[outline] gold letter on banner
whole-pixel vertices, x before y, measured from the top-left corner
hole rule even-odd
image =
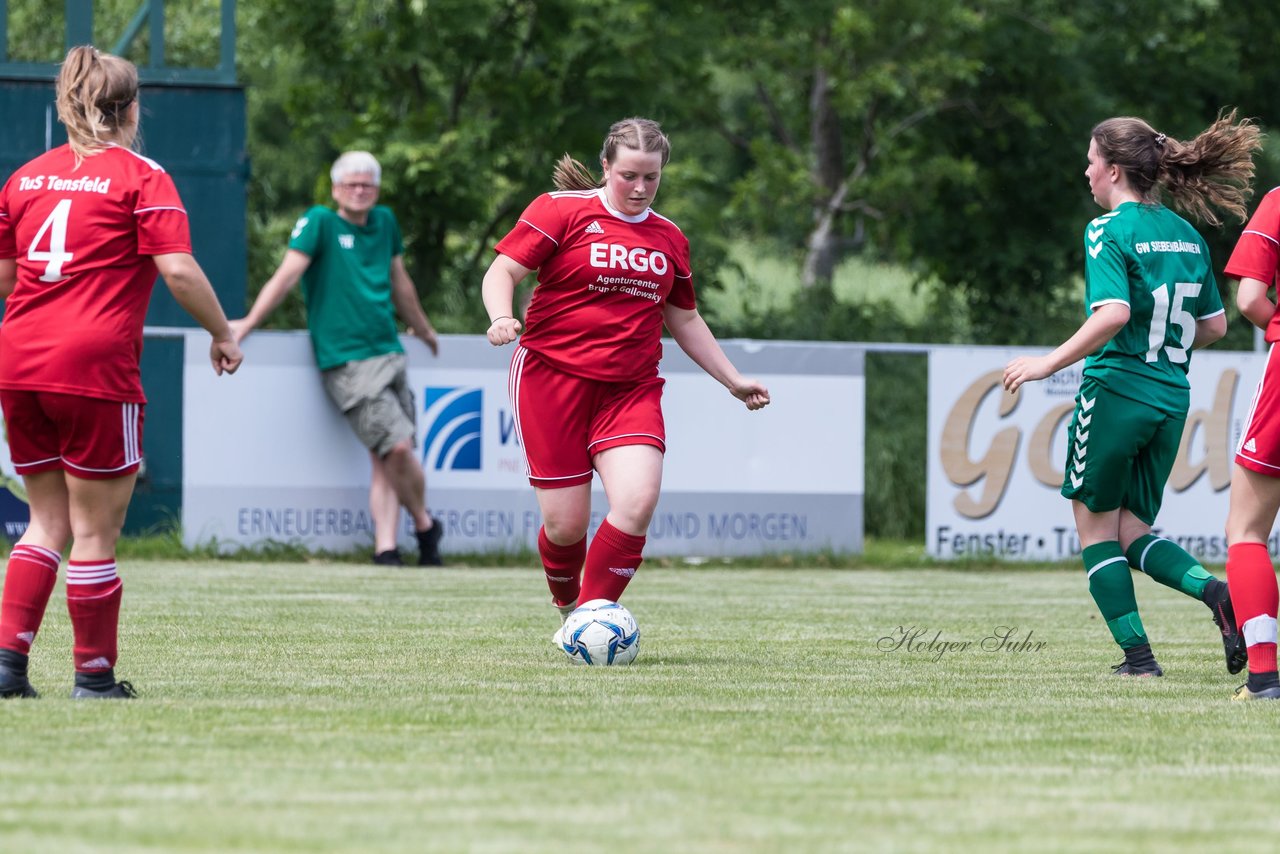
[[[1188,415],[1168,484],[1174,492],[1181,492],[1189,488],[1207,469],[1212,488],[1216,492],[1227,488],[1230,482],[1233,459],[1230,446],[1230,425],[1235,391],[1239,381],[1239,371],[1227,370],[1220,376],[1212,405],[1209,410],[1193,410]],[[1203,429],[1205,453],[1203,461],[1191,464],[1191,443],[1199,429]]]
[[[1028,449],[1028,462],[1031,471],[1038,481],[1048,487],[1055,488],[1061,487],[1063,481],[1064,469],[1052,456],[1052,444],[1054,436],[1060,433],[1064,422],[1075,409],[1075,401],[1067,401],[1050,410],[1038,425],[1031,438]]]
[[[1020,394],[1004,395],[1002,387],[1003,367],[987,373],[974,382],[959,398],[946,419],[941,438],[941,461],[944,471],[954,485],[965,488],[983,479],[981,496],[975,501],[968,492],[961,492],[955,497],[954,505],[959,513],[971,519],[984,518],[993,512],[1008,486],[1020,439],[1020,431],[1015,427],[1006,428],[995,435],[986,454],[976,461],[969,457],[969,444],[978,408],[984,398],[994,390],[1000,390],[999,415],[1002,419],[1014,411],[1020,400]]]

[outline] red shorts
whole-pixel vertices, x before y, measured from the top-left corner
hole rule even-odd
[[[3,410],[11,459],[18,474],[27,475],[60,469],[82,479],[110,479],[128,475],[138,470],[142,457],[143,404],[118,402],[54,392],[0,389],[0,406]]]
[[[652,445],[665,452],[665,431],[660,402],[664,380],[657,376],[639,381],[616,383],[593,380],[567,374],[553,367],[528,350],[517,345],[510,368],[509,392],[513,407],[517,435],[526,455],[530,484],[542,488],[562,488],[590,482],[593,472],[592,457],[601,451],[623,445]]]
[[[1242,467],[1269,476],[1280,477],[1280,349],[1273,343],[1268,352],[1267,363],[1255,394],[1236,453],[1235,461]]]

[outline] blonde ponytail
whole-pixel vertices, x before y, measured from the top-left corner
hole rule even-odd
[[[132,63],[114,55],[101,53],[93,46],[77,46],[69,51],[60,69],[56,84],[56,104],[59,118],[66,128],[70,147],[76,155],[77,164],[113,143],[131,147],[138,127],[131,120],[131,108],[137,98],[138,88],[137,69]]]

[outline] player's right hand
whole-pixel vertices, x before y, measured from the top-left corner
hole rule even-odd
[[[211,345],[210,356],[215,374],[220,376],[224,373],[234,374],[243,360],[243,354],[235,340],[214,340]]]
[[[1054,373],[1052,363],[1049,356],[1022,356],[1014,359],[1006,365],[1003,376],[1003,386],[1011,394],[1016,393],[1025,382],[1030,382],[1044,379]]]
[[[498,319],[492,323],[487,332],[487,337],[492,346],[500,346],[516,341],[522,330],[522,324],[518,320],[508,317]]]

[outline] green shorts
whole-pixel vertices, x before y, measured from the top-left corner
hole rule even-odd
[[[1068,455],[1061,495],[1082,502],[1089,510],[1100,513],[1124,507],[1148,525],[1153,524],[1161,506],[1165,486],[1179,448],[1186,415],[1175,416],[1144,403],[1109,391],[1092,378],[1085,376],[1076,399],[1076,407],[1068,428]]]
[[[394,353],[363,360],[350,362],[322,373],[325,388],[330,397],[341,410],[362,444],[381,457],[385,457],[395,445],[407,439],[416,440],[416,410],[407,375],[407,360],[403,353]]]

